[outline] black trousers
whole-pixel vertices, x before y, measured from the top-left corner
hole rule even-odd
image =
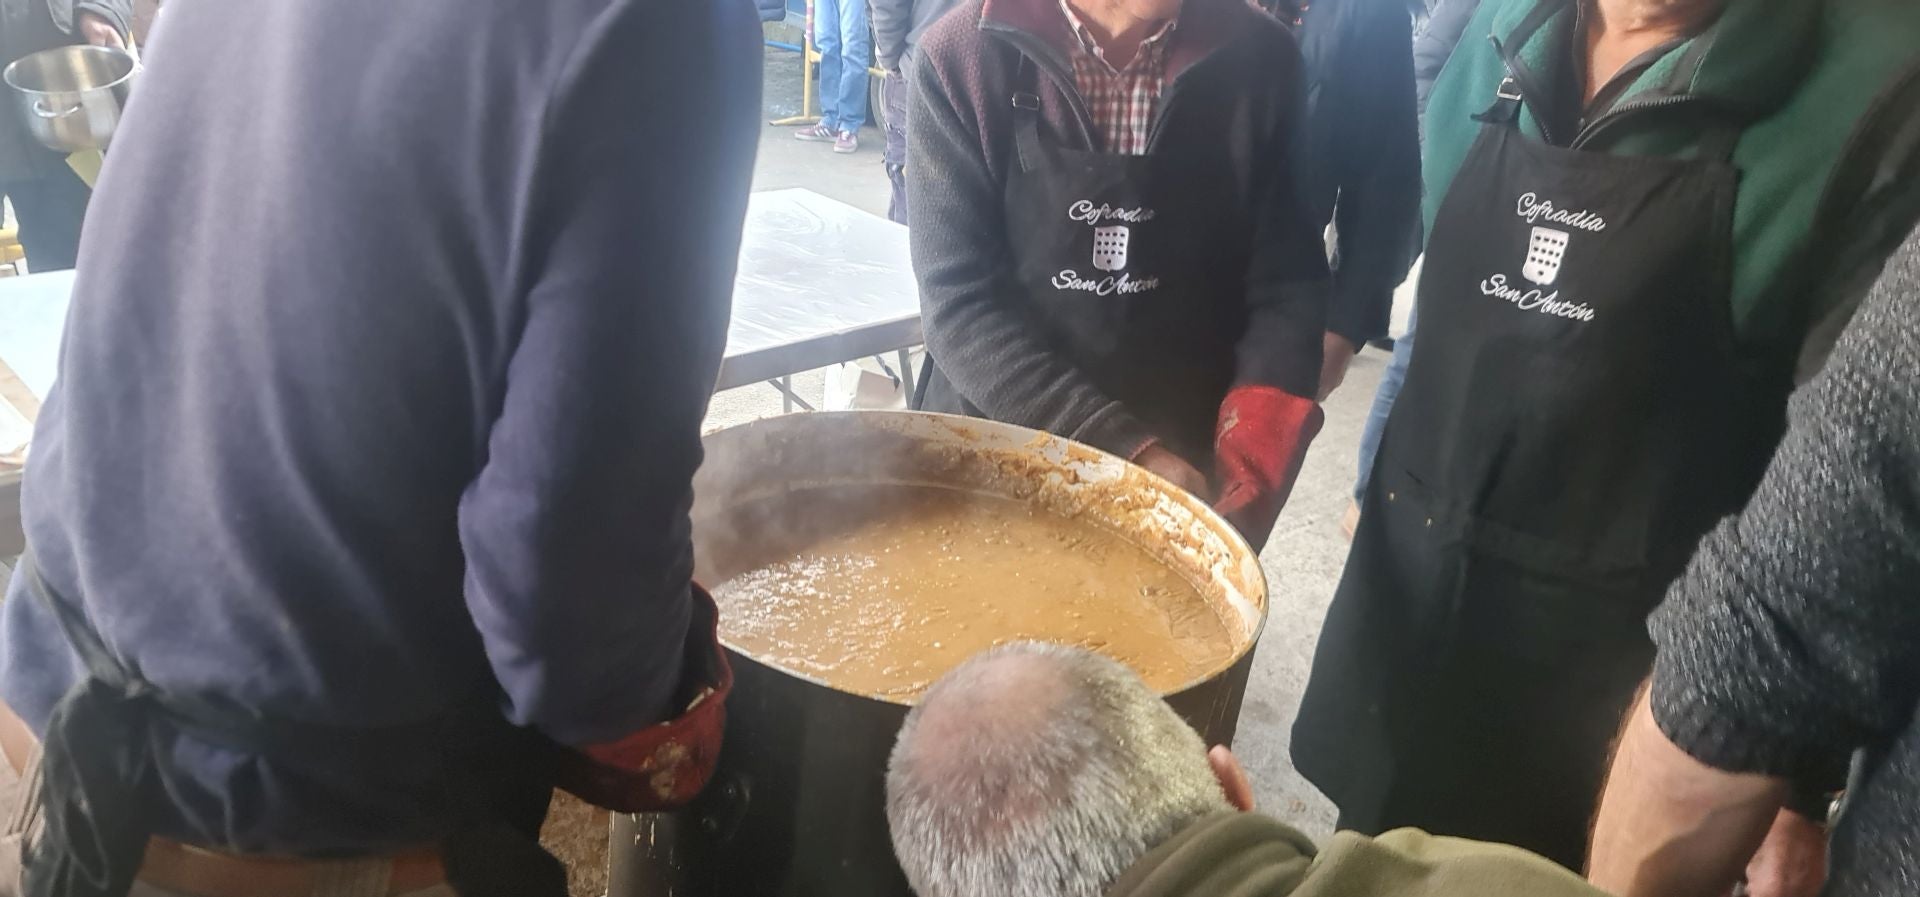
[[[31,179],[0,181],[0,191],[11,203],[19,225],[19,238],[26,255],[29,268],[35,273],[75,268],[82,223],[91,192],[84,182],[63,164],[47,167],[46,173]]]

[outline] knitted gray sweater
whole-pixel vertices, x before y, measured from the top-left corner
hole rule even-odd
[[[1866,750],[1867,766],[1834,833],[1829,897],[1920,894],[1920,606],[1920,233],[1916,233],[1892,260],[1820,375],[1795,394],[1789,409],[1789,432],[1747,509],[1711,534],[1650,625],[1660,651],[1653,686],[1654,714],[1668,736],[1698,759],[1721,769],[1805,778],[1827,775],[1857,749]]]

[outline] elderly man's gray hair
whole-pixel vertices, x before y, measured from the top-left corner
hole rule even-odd
[[[996,649],[962,664],[932,687],[906,721],[892,755],[887,784],[887,809],[895,853],[919,897],[1099,897],[1121,874],[1153,848],[1203,816],[1232,809],[1206,758],[1203,740],[1130,669],[1088,651],[1024,642]]]

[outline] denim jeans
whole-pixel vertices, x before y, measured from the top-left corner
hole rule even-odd
[[[1392,356],[1379,384],[1360,443],[1354,501],[1361,502],[1367,489],[1387,422],[1404,382],[1414,346],[1417,306],[1409,317],[1406,333],[1395,341]]]
[[[813,42],[821,57],[818,69],[822,123],[835,132],[856,132],[866,123],[872,42],[869,26],[867,0],[815,0]]]

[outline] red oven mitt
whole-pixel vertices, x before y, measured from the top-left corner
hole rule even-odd
[[[1231,389],[1221,407],[1215,445],[1216,475],[1221,485],[1216,510],[1234,524],[1256,549],[1263,547],[1299,476],[1307,448],[1322,426],[1324,414],[1317,402],[1273,387],[1249,385]]]
[[[706,591],[695,584],[683,680],[683,713],[674,719],[644,729],[618,741],[564,752],[558,771],[558,786],[593,805],[621,813],[659,812],[681,806],[696,797],[712,776],[720,751],[725,724],[725,703],[733,684],[733,674],[717,636],[717,607]]]

